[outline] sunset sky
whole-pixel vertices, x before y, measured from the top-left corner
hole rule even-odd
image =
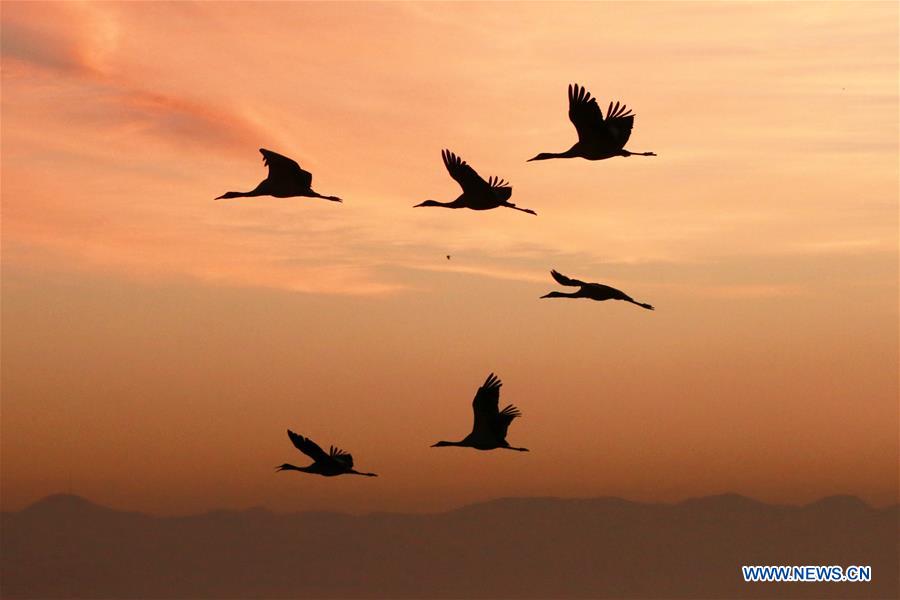
[[[801,503],[841,492],[882,506],[898,499],[898,16],[897,2],[709,3],[32,3],[2,2],[2,506],[14,511],[52,492],[71,491],[105,505],[166,514],[233,508],[434,511],[501,496],[615,496],[656,502],[731,491],[771,502]],[[567,118],[566,86],[584,84],[601,102],[624,101],[637,115],[628,149],[658,153],[653,157],[525,162],[539,152],[566,150],[577,138]],[[504,380],[501,401],[522,409],[507,438],[531,453],[428,447],[439,439],[460,439],[471,429],[471,397],[491,370]],[[428,197],[448,202],[460,193],[439,158],[442,147],[454,150],[481,173],[510,180],[514,202],[539,214],[410,208]],[[344,198],[343,205],[306,198],[211,200],[227,190],[250,190],[265,176],[260,146],[290,156],[312,173],[314,190]],[[380,478],[323,478],[272,470],[283,462],[306,464],[285,435],[287,428],[353,452],[358,467]],[[554,288],[549,269],[621,288],[656,311],[621,303],[537,299]]]

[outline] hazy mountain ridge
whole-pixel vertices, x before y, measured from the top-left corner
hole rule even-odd
[[[2,597],[180,598],[391,597],[471,598],[712,597],[898,597],[898,533],[900,506],[876,509],[851,496],[829,497],[802,507],[765,504],[739,495],[726,494],[669,504],[647,504],[618,499],[503,498],[442,513],[419,515],[380,513],[358,516],[327,512],[276,514],[264,509],[218,510],[190,516],[161,517],[109,509],[75,496],[57,495],[46,498],[21,511],[0,514]],[[746,584],[739,573],[741,564],[873,565],[873,582],[828,584]]]

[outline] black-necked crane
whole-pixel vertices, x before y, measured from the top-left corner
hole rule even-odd
[[[300,467],[286,463],[276,467],[277,471],[291,470],[320,475],[328,477],[346,474],[352,474],[373,477],[377,474],[359,472],[353,469],[353,460],[352,455],[332,445],[328,453],[311,440],[288,430],[288,436],[295,447],[314,461],[310,466]]]
[[[508,428],[513,420],[521,416],[520,412],[514,405],[507,405],[503,410],[499,410],[499,396],[502,383],[498,377],[492,373],[487,378],[485,382],[478,390],[472,402],[474,421],[472,431],[462,440],[457,442],[449,441],[439,441],[431,447],[457,446],[474,448],[480,450],[507,449],[519,451],[528,451],[528,448],[519,448],[510,446],[506,440]]]
[[[656,156],[655,152],[632,152],[624,149],[632,131],[635,115],[623,104],[610,102],[605,119],[597,102],[585,88],[576,84],[570,84],[568,88],[569,108],[568,117],[575,127],[578,135],[578,140],[569,150],[559,153],[540,153],[528,161],[558,158],[573,158],[578,157],[590,160],[600,160],[618,156]]]
[[[649,304],[638,302],[623,292],[615,288],[602,284],[585,282],[567,277],[552,269],[551,274],[558,283],[565,286],[579,286],[580,290],[570,293],[552,291],[540,298],[584,298],[598,301],[613,300],[622,300],[632,303],[649,310],[654,310],[653,306]]]
[[[282,198],[302,196],[320,198],[336,202],[343,202],[339,197],[321,195],[311,189],[312,174],[302,169],[296,161],[266,149],[260,148],[264,163],[268,168],[268,176],[252,190],[248,192],[238,192],[230,191],[216,198],[216,200],[240,197],[272,196]]]
[[[425,207],[434,206],[454,209],[461,208],[466,208],[474,210],[488,210],[500,207],[505,207],[535,215],[535,211],[518,207],[509,201],[512,189],[507,182],[497,177],[492,176],[486,181],[468,164],[452,152],[445,149],[442,153],[443,162],[451,177],[459,184],[464,192],[453,201],[444,203],[433,200],[427,200],[413,207]]]

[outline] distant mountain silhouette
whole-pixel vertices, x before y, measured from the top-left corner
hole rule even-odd
[[[675,504],[646,504],[617,499],[508,498],[476,504],[441,514],[411,515],[383,513],[355,516],[325,512],[278,514],[262,509],[215,511],[188,517],[157,517],[102,507],[75,496],[56,494],[18,512],[0,514],[0,594],[4,598],[763,598],[898,598],[898,506],[875,510],[855,497],[829,497],[803,507],[768,505],[736,494],[698,498]],[[751,584],[742,582],[741,564],[830,565],[872,565],[872,583],[783,583]]]
[[[29,513],[34,512],[44,514],[50,514],[68,512],[77,513],[81,511],[95,511],[116,512],[112,509],[108,509],[93,503],[77,495],[62,493],[48,496],[38,501],[26,508],[23,512]]]

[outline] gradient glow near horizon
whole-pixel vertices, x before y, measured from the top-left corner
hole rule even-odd
[[[880,504],[896,501],[898,489],[898,5],[894,3],[650,3],[506,4],[2,3],[2,496],[4,509],[17,509],[51,492],[71,491],[108,505],[164,513],[259,505],[279,510],[432,511],[504,495],[615,496],[656,502],[731,491],[774,502],[802,503],[840,492]],[[538,152],[567,150],[576,135],[566,116],[566,85],[583,83],[601,102],[624,101],[638,115],[628,148],[659,153],[656,158],[524,162]],[[531,453],[429,448],[438,439],[461,439],[471,427],[471,396],[492,370],[504,380],[501,400],[523,410],[508,438]],[[439,159],[446,146],[482,173],[511,180],[514,201],[539,217],[504,209],[483,213],[411,207],[427,198],[449,201],[459,193]],[[312,173],[315,190],[345,198],[343,205],[303,198],[211,201],[226,190],[249,190],[265,176],[259,146],[291,156]],[[272,472],[282,462],[305,464],[284,433],[288,428],[353,452],[358,467],[381,477],[329,479]],[[551,267],[574,277],[609,283],[658,308],[654,313],[620,303],[537,299],[554,288]]]

